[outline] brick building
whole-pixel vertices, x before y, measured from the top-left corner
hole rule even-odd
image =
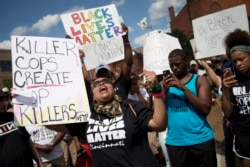
[[[239,5],[246,4],[247,12],[248,16],[250,16],[250,0],[187,0],[186,4],[183,8],[178,14],[179,15],[175,15],[175,11],[173,7],[169,7],[170,25],[171,30],[178,30],[184,33],[189,39],[193,38],[192,20],[212,13],[216,12]]]
[[[6,87],[4,86],[10,87],[12,83],[12,70],[11,66],[12,68],[11,61],[11,51],[9,50],[0,49],[0,88]]]

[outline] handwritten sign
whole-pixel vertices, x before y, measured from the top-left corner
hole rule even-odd
[[[211,14],[192,20],[192,22],[194,34],[196,46],[200,54],[198,55],[201,57],[196,57],[197,59],[201,58],[210,57],[218,55],[225,54],[225,48],[223,44],[223,41],[225,37],[229,32],[233,31],[237,28],[239,28],[243,30],[249,31],[248,19],[247,16],[246,7],[245,5],[241,5]]]
[[[164,33],[157,31],[153,31],[149,33],[148,33],[144,41],[143,48],[143,68],[147,70],[154,71],[155,71],[157,75],[162,74],[162,70],[170,69],[169,67],[168,56],[171,51],[178,48],[181,49],[181,46],[178,39],[174,37]]]
[[[77,44],[80,45],[88,44],[107,39],[110,39],[122,35],[122,32],[120,20],[117,10],[114,4],[106,6],[79,11],[77,11],[70,13],[61,15],[61,19],[62,21],[67,34],[74,38]]]
[[[94,69],[98,64],[103,63],[109,64],[120,60],[124,59],[124,46],[122,37],[117,37],[112,39],[100,41],[90,45],[86,45],[82,46],[83,51],[84,50],[85,56],[84,63],[85,61],[86,69],[89,70]]]
[[[81,63],[79,57],[79,53],[77,45],[73,39],[36,37],[20,36],[12,36],[11,39],[12,52],[13,82],[13,87],[17,96],[13,99],[14,107],[15,120],[17,124],[22,125],[38,124],[42,125],[59,124],[79,122],[84,122],[88,121],[90,114],[90,110],[85,85],[81,69]]]

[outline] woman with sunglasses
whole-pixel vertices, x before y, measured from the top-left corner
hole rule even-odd
[[[164,94],[160,83],[158,83],[155,72],[145,71],[140,75],[145,77],[147,82],[151,83],[154,99],[154,108],[154,112],[143,103],[138,101],[126,100],[121,99],[115,92],[112,82],[109,78],[101,77],[92,82],[91,86],[93,94],[94,102],[90,119],[85,130],[80,128],[81,125],[78,123],[70,126],[66,126],[72,135],[81,137],[81,136],[85,135],[89,144],[92,157],[93,167],[121,166],[126,167],[133,166],[156,167],[160,165],[155,158],[149,146],[147,136],[147,131],[163,131],[166,127],[166,115],[165,106],[163,98]]]

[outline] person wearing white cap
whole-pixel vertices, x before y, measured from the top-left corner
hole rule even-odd
[[[110,69],[109,65],[108,65],[105,63],[101,63],[97,65],[95,69],[95,73],[96,77],[100,77],[104,75],[108,75],[109,78],[111,78],[112,73]]]
[[[118,78],[115,78],[114,84],[114,88],[118,94],[123,99],[127,99],[128,93],[129,93],[130,77],[132,65],[133,64],[132,57],[132,50],[128,37],[128,29],[123,23],[122,26],[123,32],[127,32],[126,33],[123,37],[123,40],[125,52],[125,57],[124,62],[121,68],[121,72]],[[109,65],[103,62],[103,63],[98,64],[95,69],[95,74],[97,78],[102,77],[106,77],[113,78],[114,76],[114,72],[113,74],[109,66]]]
[[[129,90],[130,79],[130,75],[133,62],[132,57],[132,48],[131,48],[128,36],[128,29],[125,24],[122,23],[122,31],[126,34],[122,36],[124,45],[125,57],[123,65],[121,68],[121,72],[118,78],[117,78],[113,84],[114,89],[119,96],[123,99],[127,99],[128,94]],[[79,166],[84,166],[87,164],[91,165],[92,164],[91,155],[89,151],[89,146],[86,140],[85,131],[81,136],[77,136],[75,139],[76,144],[78,152],[86,151],[86,154],[81,155],[78,159]],[[112,73],[110,68],[108,64],[106,63],[101,63],[96,66],[95,73],[97,78],[102,77],[112,78],[114,74]],[[93,99],[90,86],[90,82],[92,82],[92,80],[89,74],[83,61],[82,62],[82,70],[87,88],[87,92],[90,105],[93,103]],[[84,57],[84,51],[80,50],[80,57]],[[86,127],[86,123],[82,125]]]

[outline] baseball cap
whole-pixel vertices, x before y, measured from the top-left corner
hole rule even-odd
[[[2,91],[8,93],[9,91],[8,87],[4,87],[3,86]]]
[[[97,74],[100,69],[105,69],[109,71],[110,71],[110,67],[107,65],[109,64],[101,63],[97,65],[95,69],[95,74]]]
[[[206,63],[210,65],[212,64],[211,60],[207,60]]]
[[[193,65],[197,65],[197,62],[195,60],[191,60],[190,62],[190,66]]]
[[[215,58],[214,63],[218,62],[222,62],[222,59],[220,57],[216,57],[218,58]]]

